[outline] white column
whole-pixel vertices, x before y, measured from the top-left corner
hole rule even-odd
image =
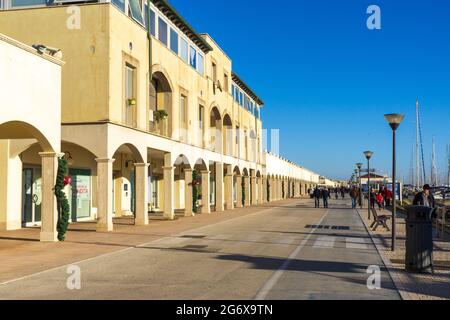
[[[137,226],[144,226],[149,224],[148,207],[148,170],[149,164],[145,163],[139,163],[135,165],[135,169],[136,173],[135,177],[136,183],[136,202],[135,206],[136,214],[136,220],[135,222]]]
[[[209,214],[211,213],[210,206],[210,171],[208,170],[203,170],[205,171],[201,171],[201,177],[202,183],[201,181],[202,195],[202,202],[201,213],[204,214]]]
[[[273,177],[269,177],[271,178],[268,178],[268,182],[269,186],[268,191],[269,189],[269,202],[272,202],[274,198],[274,181]]]
[[[254,172],[253,172],[251,176],[251,186],[252,184],[251,193],[252,193],[251,200],[251,205],[256,205],[258,204],[257,193],[257,188],[258,188],[256,176]]]
[[[193,170],[191,169],[184,169],[185,179],[185,216],[188,217],[193,216],[193,188],[192,184]]]
[[[113,164],[116,159],[96,159],[97,163],[97,173],[98,177],[97,188],[97,217],[98,215],[97,224],[97,232],[109,232],[113,231]]]
[[[172,166],[165,166],[164,168],[163,166],[164,184],[164,217],[169,220],[173,220],[175,218],[174,209],[174,167]]]
[[[234,194],[233,175],[232,167],[231,165],[227,165],[227,174],[225,177],[225,194],[226,210],[232,210],[234,209],[233,192]]]
[[[237,201],[236,206],[237,208],[241,208],[243,207],[242,200],[242,185],[243,179],[242,181],[242,176],[238,175],[236,176],[237,192],[236,190],[237,196]]]
[[[215,169],[216,175],[215,179],[216,187],[216,212],[222,212],[225,210],[224,207],[225,196],[224,193],[224,167],[223,163],[216,163],[215,165]]]
[[[57,242],[57,226],[58,216],[56,198],[54,194],[54,188],[56,183],[56,179],[58,167],[58,154],[53,152],[44,152],[39,154],[41,158],[42,170],[42,193],[41,216],[42,221],[40,239],[43,242]]]
[[[250,192],[250,177],[248,176],[244,177],[243,177],[245,185],[245,206],[248,207],[251,205]]]

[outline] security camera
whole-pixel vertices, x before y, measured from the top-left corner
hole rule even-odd
[[[41,44],[33,44],[32,47],[37,50],[39,54],[44,54],[46,49],[46,46],[45,46]]]
[[[39,52],[37,53],[42,54],[46,53],[49,55],[56,58],[61,59],[62,57],[62,53],[61,49],[49,47],[46,46],[41,44],[35,44],[31,46]]]

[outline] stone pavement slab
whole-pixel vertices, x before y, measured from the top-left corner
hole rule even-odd
[[[391,233],[379,227],[378,231],[370,231],[371,236],[386,264],[397,287],[401,294],[403,299],[408,300],[445,300],[450,299],[450,238],[448,235],[443,238],[438,238],[436,233],[434,233],[434,256],[435,270],[434,274],[416,274],[405,272],[405,241],[406,237],[405,230],[405,218],[403,214],[397,213],[397,248],[396,252],[391,252]],[[367,207],[358,211],[367,228],[370,226],[371,222],[367,218]],[[392,215],[392,213],[385,210],[381,213],[387,215]],[[392,226],[392,221],[387,225]]]

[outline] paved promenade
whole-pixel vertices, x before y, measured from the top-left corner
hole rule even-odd
[[[347,300],[362,299],[377,299],[399,300],[400,296],[357,212],[351,209],[347,200],[331,201],[329,209],[314,209],[310,199],[296,199],[266,205],[259,207],[169,221],[157,221],[146,227],[132,227],[127,220],[118,221],[115,232],[108,234],[99,234],[92,231],[96,225],[88,224],[73,224],[66,243],[46,244],[36,242],[38,230],[30,229],[0,234],[0,277],[0,299],[177,299],[186,300],[209,299],[245,299],[306,300],[329,299]],[[77,265],[81,271],[81,290],[69,290],[66,285],[68,277],[67,265]],[[370,290],[367,285],[369,266],[378,266],[381,272],[381,290]]]
[[[397,217],[397,231],[398,235],[397,248],[396,252],[391,252],[391,233],[380,227],[376,232],[372,231],[370,232],[375,243],[386,265],[389,269],[397,287],[405,300],[435,300],[450,299],[450,237],[447,233],[443,238],[439,238],[434,232],[434,252],[435,274],[414,274],[405,272],[405,215],[399,213]],[[368,219],[367,206],[359,212],[367,227],[372,223]],[[389,215],[393,213],[384,210],[380,214]],[[393,226],[390,222],[389,227]]]

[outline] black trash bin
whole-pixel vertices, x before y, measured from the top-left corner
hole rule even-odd
[[[432,271],[433,265],[433,237],[432,216],[434,209],[423,206],[410,206],[406,208],[408,216],[406,220],[406,252],[405,267],[407,271],[422,273]]]

